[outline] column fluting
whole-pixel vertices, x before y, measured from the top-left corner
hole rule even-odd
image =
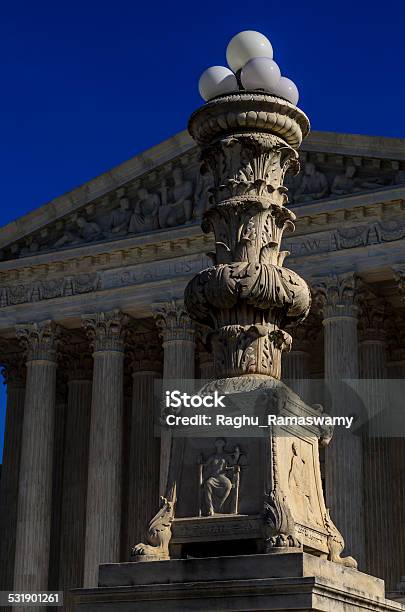
[[[324,338],[324,373],[326,388],[324,397],[329,397],[327,409],[337,416],[354,416],[355,424],[361,418],[360,409],[355,392],[346,381],[357,380],[359,376],[358,347],[358,307],[356,301],[356,277],[351,273],[330,277],[315,286],[319,303],[323,316]],[[345,551],[356,559],[360,569],[364,568],[365,558],[364,503],[363,446],[361,433],[356,432],[355,428],[348,430],[336,427],[332,440],[325,453],[325,484],[327,505],[331,511],[331,516],[345,540]]]
[[[0,590],[13,590],[16,535],[19,474],[25,394],[25,380],[26,376],[25,361],[21,353],[10,353],[2,357],[4,382],[7,386],[7,394],[6,417],[1,478],[0,479]]]
[[[59,580],[60,586],[66,589],[83,587],[86,516],[87,483],[88,467],[88,454],[92,392],[92,358],[86,346],[76,346],[71,348],[65,359],[65,363],[68,382],[68,395],[65,428],[65,439],[63,463],[64,467],[63,472],[61,525],[60,570]]]
[[[127,319],[121,312],[114,311],[106,313],[99,313],[83,316],[83,324],[92,342],[94,360],[89,448],[87,499],[84,580],[84,587],[98,586],[98,568],[101,563],[120,561],[120,545],[122,469],[123,405],[124,355],[124,341]]]
[[[383,326],[383,313],[379,314],[377,306],[363,303],[359,329],[360,333],[359,354],[360,378],[365,380],[362,386],[362,397],[368,414],[367,423],[367,434],[364,438],[364,490],[365,524],[367,536],[366,541],[366,569],[368,573],[389,581],[394,563],[391,555],[387,554],[387,549],[392,550],[394,546],[393,530],[387,519],[390,514],[392,502],[390,494],[388,439],[383,435],[386,403],[386,395],[384,391],[384,381],[387,375],[386,360],[386,336]]]
[[[194,326],[185,309],[183,301],[174,300],[169,303],[159,305],[155,311],[156,323],[163,341],[162,345],[164,353],[163,364],[163,390],[178,382],[184,390],[192,391],[195,374],[195,351]],[[159,485],[160,495],[165,495],[168,473],[170,456],[171,440],[170,432],[161,428],[160,487]]]
[[[53,322],[47,321],[40,323],[16,327],[16,335],[27,351],[27,366],[26,388],[23,423],[19,481],[14,586],[14,591],[38,591],[47,590],[49,563],[52,502],[52,472],[57,354],[56,350],[59,330]]]
[[[126,546],[126,552],[129,557],[131,547],[145,538],[145,527],[154,515],[159,504],[159,483],[160,443],[158,427],[159,423],[155,402],[155,381],[162,378],[162,347],[156,332],[147,332],[135,331],[131,337],[131,347],[130,351],[133,386],[130,425],[129,459],[128,474],[128,498],[126,511],[128,540]]]

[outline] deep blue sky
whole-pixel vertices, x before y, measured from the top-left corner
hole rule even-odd
[[[403,110],[405,106],[405,54],[403,42],[405,34],[405,8],[402,2],[389,0],[377,3],[341,0],[337,2],[291,0],[286,1],[223,2],[208,0],[203,2],[89,1],[51,2],[3,2],[0,15],[0,147],[1,193],[0,226],[183,129],[191,112],[201,103],[197,88],[198,77],[207,66],[224,63],[226,44],[233,35],[243,29],[259,29],[271,39],[281,71],[298,83],[301,94],[300,105],[309,115],[314,129],[405,137]]]

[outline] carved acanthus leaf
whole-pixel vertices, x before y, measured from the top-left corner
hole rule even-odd
[[[27,361],[45,359],[43,360],[56,361],[57,357],[57,350],[60,343],[61,335],[61,328],[53,321],[48,320],[43,322],[26,325],[20,325],[16,326],[16,335],[24,350],[27,357]]]
[[[114,310],[107,312],[101,312],[82,316],[82,324],[85,329],[90,341],[92,348],[96,351],[110,350],[123,352],[125,339],[128,332],[127,324],[130,318],[118,310]]]

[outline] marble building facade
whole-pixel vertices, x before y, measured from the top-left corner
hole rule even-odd
[[[99,563],[129,560],[130,547],[141,540],[164,488],[166,463],[165,443],[154,435],[153,392],[155,380],[210,378],[213,365],[201,342],[201,330],[191,323],[182,303],[185,286],[196,273],[210,264],[212,237],[203,233],[199,221],[209,205],[209,181],[200,169],[197,149],[185,131],[0,229],[0,355],[7,391],[7,420],[0,490],[1,590],[36,590],[96,586]],[[284,239],[283,248],[289,252],[287,263],[312,285],[313,305],[309,320],[301,326],[283,363],[283,377],[309,402],[324,401],[310,381],[348,379],[403,379],[405,375],[405,144],[403,140],[313,132],[302,145],[300,175],[286,180],[291,208],[297,217],[295,234]],[[323,475],[328,506],[361,570],[384,579],[391,591],[405,571],[404,485],[405,440],[401,438],[374,439],[359,435],[332,443],[325,452]]]

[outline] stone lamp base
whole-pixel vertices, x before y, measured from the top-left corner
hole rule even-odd
[[[133,612],[161,612],[214,611],[286,611],[316,612],[395,611],[405,610],[405,605],[384,598],[384,582],[355,570],[305,553],[291,553],[287,555],[270,554],[161,561],[150,563],[134,563],[108,564],[100,566],[98,588],[73,590],[70,595],[72,609],[82,612]]]

